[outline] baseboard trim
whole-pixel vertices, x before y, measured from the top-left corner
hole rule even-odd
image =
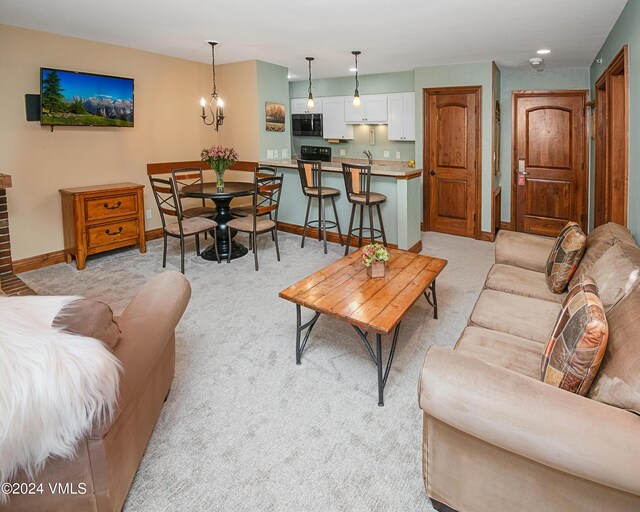
[[[18,260],[14,260],[12,264],[14,274],[17,274],[46,267],[57,264],[62,263],[66,261],[65,257],[66,251],[64,250],[59,250]],[[145,239],[148,241],[162,238],[164,229],[160,228],[145,231]]]
[[[510,222],[505,221],[501,221],[499,226],[501,230],[507,230],[512,231],[513,229]]]
[[[495,236],[492,234],[494,233],[482,231],[481,234],[480,240],[485,241],[492,242],[495,240]]]
[[[65,250],[59,250],[18,260],[14,260],[12,264],[14,274],[17,274],[65,262]]]
[[[303,230],[303,226],[295,224],[279,221],[278,226],[279,231],[298,235],[302,237]],[[340,243],[338,233],[331,231],[327,231],[327,242]],[[319,230],[317,228],[309,227],[308,226],[306,236],[310,239],[317,239]],[[408,252],[420,253],[422,250],[422,241],[420,240],[409,249]],[[358,238],[352,236],[350,243],[350,247],[358,247]],[[387,247],[396,249],[398,248],[397,244],[389,243],[388,242]],[[343,242],[346,243],[346,234],[343,233]],[[368,239],[363,239],[363,243],[368,243]]]

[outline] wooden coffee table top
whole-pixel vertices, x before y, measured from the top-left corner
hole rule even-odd
[[[366,331],[388,335],[402,319],[411,307],[435,279],[447,264],[445,260],[394,249],[390,249],[390,258],[384,278],[369,278],[359,250],[346,256],[280,292],[280,297],[323,314],[341,319]]]

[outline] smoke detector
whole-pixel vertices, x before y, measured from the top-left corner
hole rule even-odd
[[[543,71],[544,67],[544,59],[543,59],[539,57],[534,57],[529,59],[529,62],[533,69],[537,70],[538,71]]]

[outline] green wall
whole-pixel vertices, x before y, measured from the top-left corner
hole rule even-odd
[[[416,113],[416,167],[423,167],[422,157],[423,147],[423,112],[422,89],[438,87],[469,86],[482,86],[482,202],[481,227],[483,231],[490,231],[491,225],[492,172],[491,168],[492,149],[492,62],[483,62],[440,66],[415,68]]]
[[[340,157],[340,150],[345,150],[345,157],[364,158],[363,151],[370,150],[375,160],[383,160],[384,151],[390,151],[389,160],[406,160],[415,159],[415,142],[388,141],[387,125],[354,125],[354,140],[337,144],[330,144],[324,139],[320,137],[304,137],[292,136],[292,149],[294,154],[299,154],[301,145],[307,145],[331,147],[333,156]],[[414,88],[414,72],[405,72],[363,75],[359,76],[359,91],[361,95],[370,94],[380,94],[402,92],[412,92]],[[337,96],[346,96],[353,95],[355,87],[355,81],[354,76],[323,79],[313,79],[312,90],[314,97]],[[300,81],[290,82],[289,87],[290,98],[308,97],[308,80]],[[369,143],[369,127],[374,127],[376,145],[372,146]],[[395,158],[398,151],[400,152],[400,159]]]
[[[586,66],[576,68],[546,69],[540,72],[532,69],[501,69],[500,99],[501,115],[500,168],[501,172],[498,181],[502,188],[501,198],[502,196],[501,217],[503,221],[510,221],[511,209],[511,175],[514,167],[511,161],[512,129],[512,92],[519,90],[573,90],[580,89],[584,90],[589,88],[589,70]]]
[[[629,97],[630,101],[629,110],[629,169],[628,226],[638,241],[640,239],[640,128],[638,124],[640,119],[640,81],[638,77],[640,72],[640,0],[629,0],[591,66],[590,71],[592,98],[595,91],[595,82],[604,71],[613,58],[625,44],[629,44]],[[592,179],[593,178],[594,160],[592,156],[590,166]],[[597,59],[602,59],[602,64],[597,63]]]
[[[284,67],[258,60],[257,67],[258,121],[260,159],[267,159],[267,150],[278,150],[281,157],[283,149],[287,151],[288,155],[291,155],[290,114],[289,88],[287,75],[289,70]],[[285,132],[266,132],[265,102],[273,102],[285,104]]]

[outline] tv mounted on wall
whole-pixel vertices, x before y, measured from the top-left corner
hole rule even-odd
[[[134,127],[134,79],[47,68],[41,68],[41,124],[49,126],[87,126]]]

